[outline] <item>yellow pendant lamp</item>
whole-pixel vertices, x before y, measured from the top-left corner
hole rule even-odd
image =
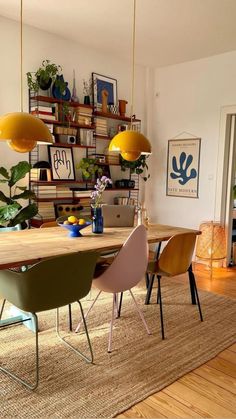
[[[22,20],[22,13],[23,9],[22,4],[23,0],[21,0],[21,6],[20,29],[21,33],[20,38],[20,51],[21,55],[20,60],[21,71],[20,84],[20,104],[21,112],[10,113],[5,115],[0,118],[0,141],[7,141],[9,145],[14,151],[23,153],[31,151],[35,147],[37,143],[47,144],[48,143],[54,143],[50,132],[46,125],[38,118],[30,114],[23,112],[23,77],[22,66],[23,68],[22,59],[22,31],[23,27]]]
[[[134,0],[133,13],[133,43],[132,54],[132,71],[131,106],[131,127],[129,130],[123,131],[114,136],[110,143],[109,147],[109,151],[114,152],[119,152],[124,159],[129,161],[133,161],[137,160],[143,154],[151,154],[151,146],[149,140],[142,134],[134,130],[132,130],[133,126],[133,113],[134,91],[134,69],[135,47],[135,42],[136,10],[136,0]]]

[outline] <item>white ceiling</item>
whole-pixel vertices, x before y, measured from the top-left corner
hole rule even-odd
[[[222,53],[236,49],[236,0],[137,0],[136,17],[136,50],[135,63],[151,66],[162,66],[196,59]],[[112,53],[124,59],[131,58],[132,38],[133,0],[23,0],[23,21],[30,25],[72,40],[107,53]],[[20,7],[20,0],[0,0],[0,15],[19,21]]]

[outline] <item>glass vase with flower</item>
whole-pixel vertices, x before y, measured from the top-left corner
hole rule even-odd
[[[100,177],[102,178],[98,178],[94,188],[96,189],[91,193],[92,203],[91,205],[92,209],[92,232],[98,234],[104,233],[103,232],[103,221],[101,205],[102,203],[102,196],[104,191],[107,186],[112,184],[112,180],[105,176]]]

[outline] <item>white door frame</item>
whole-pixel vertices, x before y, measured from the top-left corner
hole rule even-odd
[[[227,266],[229,265],[231,257],[232,233],[232,216],[233,202],[232,187],[234,183],[235,166],[236,144],[235,115],[236,115],[236,105],[226,106],[221,108],[219,144],[218,147],[217,170],[216,186],[215,207],[215,211],[214,218],[219,220],[225,226],[226,232],[227,253],[226,262]]]

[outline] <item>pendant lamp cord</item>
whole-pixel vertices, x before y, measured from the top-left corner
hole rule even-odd
[[[23,111],[23,0],[20,0],[20,40],[20,109],[22,113]]]
[[[132,128],[132,121],[134,117],[133,115],[134,111],[134,88],[135,70],[135,44],[136,38],[135,40],[136,30],[136,0],[134,0],[133,3],[133,22],[132,41],[132,75],[131,94],[131,130]]]

